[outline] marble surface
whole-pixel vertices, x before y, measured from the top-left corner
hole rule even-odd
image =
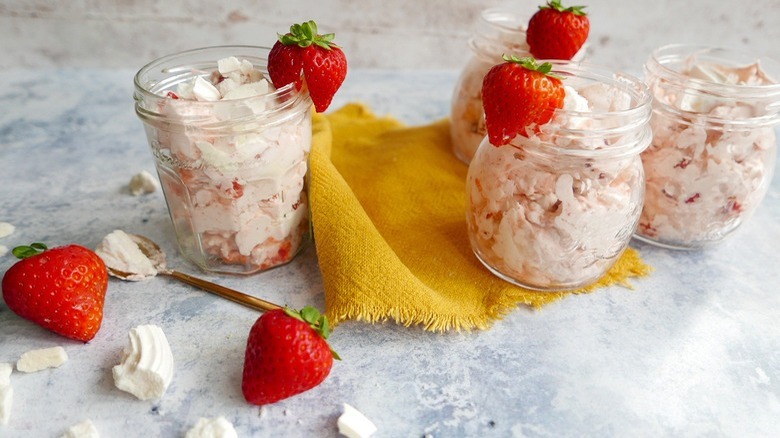
[[[471,54],[466,43],[480,10],[507,4],[530,16],[544,0],[475,0],[463,1],[441,0],[364,0],[358,3],[353,0],[316,1],[312,0],[256,0],[251,2],[232,0],[213,2],[186,0],[117,0],[53,2],[49,0],[0,0],[0,41],[4,42],[0,57],[0,69],[19,67],[87,67],[138,68],[147,61],[166,54],[195,47],[230,44],[270,45],[278,32],[284,32],[294,23],[314,18],[324,31],[337,33],[336,41],[344,47],[354,68],[448,69],[461,67]],[[650,50],[669,43],[708,44],[752,50],[763,55],[780,58],[780,8],[777,0],[685,0],[581,0],[572,0],[563,4],[586,4],[591,23],[588,57],[597,63],[622,69],[639,68]]]
[[[674,252],[634,243],[656,271],[647,278],[634,281],[634,291],[616,286],[587,295],[570,296],[539,311],[521,307],[485,332],[435,334],[391,324],[343,323],[330,339],[343,358],[322,385],[308,392],[262,409],[245,403],[240,386],[246,336],[258,313],[162,277],[141,284],[110,280],[102,330],[87,345],[54,335],[16,316],[0,301],[0,362],[14,362],[27,350],[62,345],[71,359],[59,369],[10,376],[16,393],[9,425],[0,426],[0,437],[57,437],[71,426],[89,417],[103,436],[182,436],[201,417],[226,416],[242,436],[338,436],[336,422],[344,402],[354,405],[379,427],[376,437],[466,436],[527,437],[592,436],[779,436],[780,430],[780,305],[780,181],[777,176],[759,212],[729,241],[703,252]],[[197,275],[199,271],[178,256],[162,193],[133,198],[126,189],[131,176],[142,170],[155,171],[142,128],[132,109],[131,70],[9,70],[0,72],[0,218],[17,226],[15,233],[0,240],[6,247],[42,240],[52,245],[75,242],[92,247],[116,227],[152,237],[168,252],[171,266]],[[332,108],[357,100],[414,125],[446,117],[457,72],[352,71]],[[118,363],[130,328],[150,322],[164,328],[175,359],[174,381],[161,401],[143,402],[114,387],[110,368]],[[286,267],[249,277],[206,277],[223,284],[277,302],[299,307],[308,303],[323,308],[323,288],[315,251],[311,248]],[[13,262],[11,254],[0,257],[0,272],[5,272]]]

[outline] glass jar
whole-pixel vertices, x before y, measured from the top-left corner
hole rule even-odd
[[[267,76],[266,67],[269,48],[246,46],[223,46],[197,49],[166,56],[144,66],[135,76],[135,106],[137,115],[143,122],[181,252],[204,270],[217,273],[247,274],[265,270],[290,262],[312,238],[307,193],[308,158],[311,147],[311,104],[308,94],[297,92],[292,84],[276,90],[270,82],[266,92],[250,97],[234,97],[213,101],[179,99],[175,93],[184,84],[192,84],[198,76],[207,80],[218,71],[218,61],[231,57],[249,61],[256,71],[249,74]]]
[[[639,79],[586,64],[553,62],[553,71],[564,78],[567,96],[564,108],[557,110],[552,120],[529,138],[518,136],[506,145],[496,147],[485,138],[469,166],[467,181],[467,225],[471,246],[478,259],[495,275],[516,285],[537,290],[562,290],[582,287],[595,282],[607,272],[625,250],[637,226],[644,196],[644,176],[640,154],[651,142],[649,125],[651,97],[647,88]]]
[[[733,232],[754,212],[768,190],[776,160],[775,126],[780,122],[780,85],[770,78],[780,78],[780,63],[744,52],[704,46],[672,45],[655,50],[645,64],[645,76],[654,98],[651,124],[654,135],[653,143],[642,155],[646,171],[647,192],[637,236],[641,240],[672,249],[695,249],[720,241]]]
[[[451,102],[450,133],[453,152],[462,162],[469,163],[486,134],[481,91],[483,79],[492,66],[503,62],[502,55],[531,56],[525,33],[529,18],[518,12],[504,8],[491,8],[481,12],[469,42],[473,55],[462,71],[456,84]],[[585,52],[585,46],[575,55],[574,60],[581,60]]]

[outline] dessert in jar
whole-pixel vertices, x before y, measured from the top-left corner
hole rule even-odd
[[[625,250],[637,225],[644,197],[644,174],[639,153],[649,145],[651,135],[648,124],[651,98],[646,86],[638,79],[586,64],[554,62],[552,71],[562,77],[565,94],[562,108],[555,110],[550,121],[527,135],[516,135],[504,145],[496,146],[486,136],[470,164],[467,179],[467,225],[471,246],[478,259],[495,275],[519,286],[539,290],[559,290],[583,287],[596,281],[606,273]]]
[[[474,54],[462,71],[454,89],[451,103],[450,132],[453,152],[462,162],[469,163],[486,134],[482,102],[481,88],[484,76],[493,66],[501,62],[504,54],[520,57],[530,56],[529,46],[526,40],[526,32],[528,17],[518,12],[503,8],[491,8],[481,12],[468,44]],[[582,59],[586,50],[584,45],[574,57],[575,62]]]
[[[276,89],[266,77],[265,67],[269,49],[249,46],[225,46],[197,49],[164,57],[147,64],[135,76],[136,113],[143,122],[181,251],[188,258],[207,271],[226,273],[253,273],[288,263],[311,238],[307,194],[308,157],[311,146],[311,102],[307,95],[296,90],[293,84]]]
[[[654,136],[652,144],[642,155],[646,173],[647,194],[637,234],[638,239],[677,250],[698,248],[720,241],[737,229],[758,207],[770,184],[776,160],[775,126],[780,122],[780,64],[768,58],[714,47],[672,45],[659,48],[652,53],[645,65],[646,80],[654,97],[651,124]]]

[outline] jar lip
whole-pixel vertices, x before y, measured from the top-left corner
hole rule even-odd
[[[552,72],[564,76],[564,86],[566,77],[583,77],[604,82],[608,82],[630,95],[632,99],[632,105],[628,109],[611,111],[578,111],[559,109],[555,111],[568,115],[594,117],[613,117],[617,116],[628,117],[634,115],[638,118],[648,117],[651,110],[652,95],[649,88],[645,82],[633,75],[620,71],[613,71],[599,65],[584,61],[538,60],[539,63],[549,62],[553,65]]]
[[[196,48],[165,55],[149,62],[139,69],[134,76],[134,85],[136,93],[136,101],[150,99],[169,99],[150,90],[147,83],[142,83],[142,77],[156,70],[161,71],[174,71],[185,67],[185,65],[179,65],[174,68],[161,68],[167,63],[179,59],[184,59],[191,55],[210,52],[221,53],[221,57],[216,57],[209,61],[203,61],[216,66],[216,62],[224,57],[233,56],[239,57],[238,53],[242,51],[255,51],[254,57],[265,58],[272,48],[262,46],[242,45],[220,45]],[[217,105],[232,104],[259,99],[270,100],[293,93],[302,94],[294,88],[295,84],[291,83],[264,94],[242,98],[209,102],[193,101],[187,101],[188,104],[197,105]],[[267,65],[255,66],[267,76]]]
[[[677,43],[661,46],[652,51],[646,67],[667,78],[672,78],[685,83],[687,87],[728,97],[737,94],[741,95],[767,97],[767,93],[780,95],[780,63],[771,57],[758,55],[747,51],[701,44],[681,44]],[[682,62],[694,56],[701,56],[704,55],[717,56],[720,60],[736,66],[739,61],[744,65],[748,65],[752,62],[767,65],[775,69],[767,75],[775,82],[768,84],[726,84],[698,78],[692,78],[669,66],[673,62]]]

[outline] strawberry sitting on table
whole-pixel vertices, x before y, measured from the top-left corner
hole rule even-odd
[[[21,246],[13,249],[13,254],[21,259],[6,272],[2,280],[3,297],[8,307],[18,315],[62,336],[86,342],[94,338],[102,324],[104,300],[108,284],[107,269],[102,259],[90,249],[77,245],[70,245],[49,249],[43,243],[34,243],[29,246]]]
[[[533,57],[518,58],[514,56],[509,57],[504,55],[505,62],[492,67],[483,80],[482,92],[486,126],[490,142],[495,146],[501,146],[508,143],[519,134],[528,137],[530,127],[531,132],[536,132],[539,126],[550,121],[556,109],[563,107],[565,92],[561,80],[550,73],[552,66],[549,62],[538,65]]]
[[[269,311],[260,317],[251,328],[247,343],[243,373],[242,390],[246,400],[250,403],[258,405],[270,404],[306,391],[320,384],[329,375],[334,359],[340,359],[338,355],[331,349],[326,340],[330,333],[327,318],[314,308],[307,305],[299,312],[288,308]]]
[[[309,21],[301,24],[295,24],[290,28],[290,32],[279,36],[268,56],[268,72],[273,85],[278,89],[293,82],[298,90],[302,89],[305,83],[317,112],[323,113],[331,103],[333,97],[345,79],[347,71],[347,61],[344,53],[339,46],[333,43],[334,34],[319,35],[315,21]]]
[[[526,38],[531,54],[538,59],[552,59],[571,60],[584,44],[589,34],[590,24],[587,15],[583,10],[586,6],[578,6],[566,7],[562,5],[561,0],[550,0],[533,15],[527,27]]]

